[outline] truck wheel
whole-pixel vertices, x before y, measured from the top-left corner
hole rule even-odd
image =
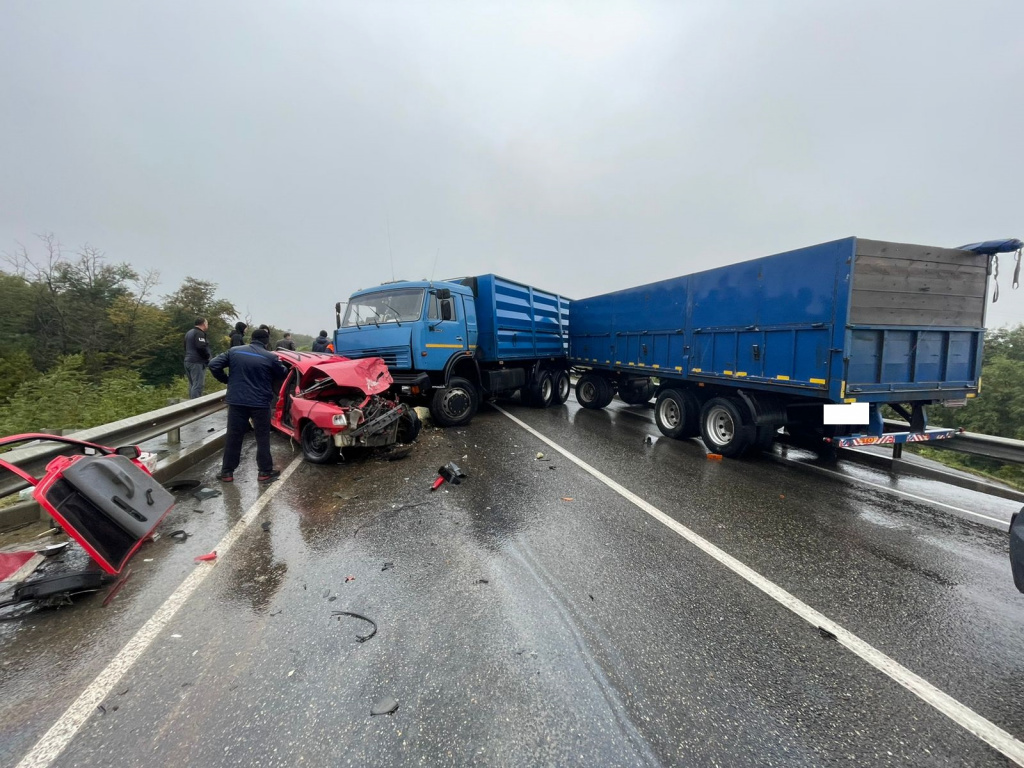
[[[619,386],[618,393],[619,398],[624,402],[630,405],[640,405],[648,403],[653,395],[655,390],[654,384],[648,379],[644,384],[638,387],[634,386]]]
[[[655,420],[659,429],[665,436],[677,439],[686,439],[700,435],[699,419],[700,407],[696,397],[691,393],[680,389],[668,388],[663,390],[659,393],[655,406]]]
[[[552,405],[554,400],[555,386],[552,373],[546,370],[540,372],[536,381],[530,386],[529,401],[529,405],[536,408],[546,408]]]
[[[606,407],[614,396],[611,385],[605,378],[591,372],[583,375],[576,384],[576,399],[581,406],[588,409],[600,409]]]
[[[554,373],[554,398],[551,405],[562,405],[567,401],[571,390],[571,384],[569,376],[566,371],[562,370]]]
[[[777,435],[777,427],[771,426],[758,426],[756,429],[756,436],[749,452],[752,454],[756,454],[764,452],[771,452]]]
[[[301,449],[306,460],[315,464],[325,464],[334,463],[338,457],[338,448],[335,444],[332,436],[309,420],[303,427],[300,436]]]
[[[447,388],[434,391],[429,408],[433,421],[441,427],[461,426],[467,424],[476,413],[479,401],[476,389],[468,380],[458,377],[452,377]]]
[[[701,411],[700,422],[701,435],[705,444],[710,451],[728,458],[735,458],[740,456],[752,445],[756,436],[755,428],[751,424],[745,423],[741,403],[728,398],[713,398],[705,403]]]
[[[415,411],[411,408],[407,406],[401,406],[406,409],[398,421],[397,442],[404,444],[411,443],[415,441],[422,427],[422,423]]]

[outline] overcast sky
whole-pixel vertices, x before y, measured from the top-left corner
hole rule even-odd
[[[996,237],[1024,237],[1024,2],[759,2],[570,3],[190,2],[0,2],[0,251],[52,231],[70,248],[87,242],[140,269],[159,268],[165,294],[189,275],[219,283],[221,294],[254,319],[305,333],[333,327],[333,304],[355,289],[391,279],[387,223],[396,278],[410,278],[437,277],[494,272],[576,298],[851,235],[948,247]],[[989,325],[1024,322],[1024,292],[1009,292],[1010,259],[1004,256],[1001,300],[990,310]]]

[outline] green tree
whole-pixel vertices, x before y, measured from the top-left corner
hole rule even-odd
[[[155,349],[152,363],[145,368],[148,379],[155,381],[166,382],[181,374],[183,367],[183,336],[193,325],[196,318],[205,317],[209,323],[207,334],[212,354],[216,354],[227,347],[230,330],[238,313],[233,304],[225,299],[216,297],[217,284],[187,276],[180,287],[173,293],[164,297],[163,310],[167,316],[171,332]]]

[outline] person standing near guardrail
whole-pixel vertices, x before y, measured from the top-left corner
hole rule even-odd
[[[242,346],[245,344],[244,339],[244,334],[247,328],[247,324],[239,320],[235,325],[233,330],[229,337],[230,339],[230,347]]]
[[[202,396],[205,382],[205,372],[211,358],[207,338],[208,321],[200,316],[195,322],[194,327],[187,332],[184,339],[184,347],[185,351],[184,364],[189,384],[189,398],[194,399]]]
[[[210,361],[210,372],[217,380],[227,384],[226,403],[228,407],[227,432],[221,471],[217,478],[224,482],[233,482],[235,470],[239,464],[243,439],[251,421],[257,444],[258,481],[262,483],[273,482],[281,473],[274,469],[270,448],[270,405],[275,397],[274,380],[281,380],[289,373],[283,363],[267,349],[270,339],[270,333],[262,327],[253,332],[250,345],[232,348]]]

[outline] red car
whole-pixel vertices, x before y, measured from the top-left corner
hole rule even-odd
[[[278,350],[274,352],[289,369],[272,412],[272,426],[300,443],[305,458],[312,463],[327,464],[337,460],[340,449],[350,447],[380,447],[415,441],[422,425],[414,410],[389,394],[392,379],[383,360],[377,357],[354,360],[330,354]]]

